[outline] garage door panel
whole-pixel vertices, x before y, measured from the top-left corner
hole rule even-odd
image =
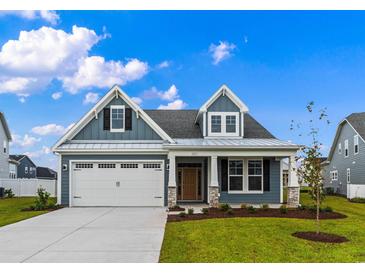
[[[163,206],[164,202],[164,179],[163,162],[140,162],[120,163],[101,163],[95,162],[86,164],[78,163],[74,163],[72,169],[72,193],[71,197],[73,206]]]

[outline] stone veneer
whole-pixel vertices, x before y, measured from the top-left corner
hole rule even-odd
[[[168,187],[168,207],[170,208],[175,206],[177,202],[177,196],[176,187]]]
[[[290,207],[297,207],[299,205],[300,193],[300,187],[294,186],[296,187],[291,186],[290,188],[288,185],[287,192],[287,206]]]
[[[212,207],[217,208],[219,205],[219,187],[211,186],[209,186],[209,206]]]

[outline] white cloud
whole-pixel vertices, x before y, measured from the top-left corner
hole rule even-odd
[[[62,78],[64,88],[72,93],[76,93],[80,89],[84,88],[97,87],[99,88],[110,87],[116,84],[124,85],[128,82],[140,79],[148,73],[148,64],[137,59],[129,59],[125,65],[120,61],[106,61],[102,56],[91,56],[83,59],[77,71],[71,76]]]
[[[131,97],[132,101],[139,105],[141,105],[142,101],[143,100],[139,97],[132,97],[132,99]]]
[[[214,65],[217,65],[224,60],[228,58],[232,55],[232,51],[237,47],[232,43],[233,44],[228,43],[230,42],[220,41],[218,45],[212,44],[211,44],[209,48],[209,52],[212,54],[213,62]]]
[[[24,153],[26,155],[31,158],[38,158],[44,155],[47,155],[51,153],[51,149],[49,147],[45,146],[44,146],[39,150],[38,150],[31,152],[28,151]]]
[[[92,104],[96,103],[99,99],[99,94],[97,93],[90,92],[86,94],[84,100],[83,99],[83,104],[87,104],[92,103]]]
[[[26,98],[24,97],[19,97],[19,101],[22,103],[25,103],[26,102]]]
[[[51,97],[55,100],[57,100],[61,98],[63,94],[62,92],[56,92],[52,94]]]
[[[45,10],[38,11],[34,10],[25,10],[23,11],[0,11],[0,16],[3,15],[3,16],[8,15],[12,15],[16,16],[29,20],[42,19],[48,22],[53,25],[57,24],[60,18],[58,14],[55,11]]]
[[[39,126],[33,127],[31,131],[36,134],[39,135],[43,136],[48,135],[62,135],[66,133],[74,124],[71,124],[67,127],[66,128],[63,126],[52,123],[50,124]]]
[[[12,134],[12,141],[11,145],[13,146],[22,147],[29,147],[33,146],[42,139],[38,138],[25,134],[22,138],[22,136],[16,134]]]
[[[178,90],[176,86],[175,85],[171,85],[169,89],[165,91],[159,91],[156,87],[152,87],[152,88],[148,90],[143,93],[143,97],[147,99],[151,99],[158,98],[162,100],[168,101],[172,101],[178,98],[179,98]]]
[[[166,105],[161,105],[157,108],[159,109],[163,109],[167,110],[166,109],[172,110],[176,109],[175,110],[183,109],[188,105],[180,99],[178,99],[174,101],[170,103],[169,103]]]
[[[157,68],[161,69],[169,67],[171,64],[171,62],[166,60],[157,65]]]

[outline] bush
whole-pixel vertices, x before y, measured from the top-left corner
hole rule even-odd
[[[186,213],[184,212],[180,212],[179,215],[179,217],[183,217],[181,218],[186,217]]]
[[[227,214],[232,215],[233,215],[233,210],[234,209],[230,208],[226,211]]]
[[[247,204],[243,203],[241,204],[240,205],[241,210],[242,209],[246,209],[247,208]]]
[[[247,208],[250,213],[255,213],[257,211],[256,208],[251,205],[252,206],[250,206]]]
[[[357,203],[365,203],[365,198],[356,197],[351,199],[350,198],[350,202]]]
[[[57,208],[57,205],[55,201],[51,200],[50,202],[49,200],[48,207],[48,208],[53,209]]]
[[[43,188],[38,188],[37,192],[38,196],[36,199],[35,204],[35,210],[43,210],[47,209],[49,204],[48,205],[49,196],[50,198],[50,193],[46,192],[47,191]]]
[[[315,213],[317,211],[317,207],[314,205],[308,207],[309,211],[312,211],[310,212]]]
[[[207,208],[202,208],[201,211],[203,214],[208,214],[209,213],[209,209]]]
[[[307,208],[307,206],[303,205],[299,205],[298,208],[300,210],[306,210]]]
[[[189,216],[190,215],[194,214],[194,209],[193,208],[189,208],[188,211]]]
[[[328,206],[324,208],[323,211],[326,212],[333,212],[333,209],[330,207]]]
[[[283,214],[286,214],[288,212],[288,208],[284,205],[283,204],[280,208],[280,212]]]
[[[335,191],[333,187],[326,187],[324,190],[325,194],[328,195],[334,195],[335,193]]]
[[[13,198],[15,195],[12,191],[11,187],[10,189],[6,189],[4,190],[4,194],[6,198]]]
[[[231,206],[229,204],[225,203],[219,205],[220,210],[225,211],[225,212],[229,210],[230,208],[231,210]]]
[[[260,207],[265,211],[269,210],[269,208],[270,208],[268,204],[264,204]]]

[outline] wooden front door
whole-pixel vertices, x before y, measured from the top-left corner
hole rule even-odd
[[[198,178],[198,168],[183,168],[182,177],[182,200],[198,200],[198,180],[199,182]]]

